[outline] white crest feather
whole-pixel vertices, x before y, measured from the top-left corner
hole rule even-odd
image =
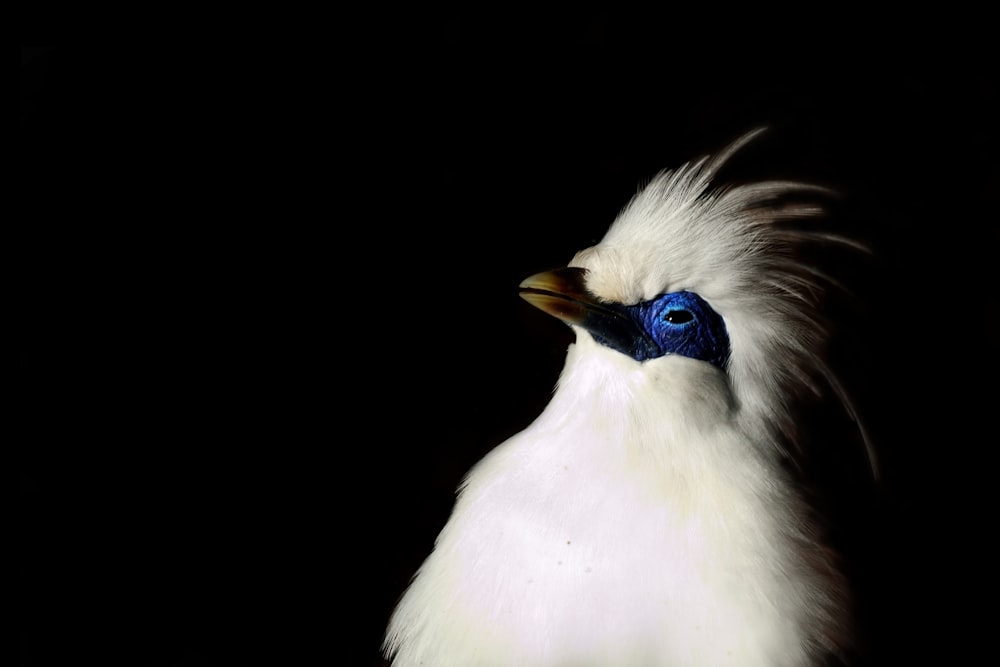
[[[827,187],[792,181],[769,181],[712,189],[712,180],[730,157],[765,130],[761,128],[745,134],[713,158],[704,158],[673,171],[660,172],[627,206],[598,245],[578,253],[570,265],[589,269],[588,288],[605,300],[632,303],[666,292],[686,290],[700,294],[724,317],[730,334],[733,351],[728,371],[748,427],[775,429],[791,434],[791,417],[788,398],[801,388],[817,393],[816,377],[824,379],[857,425],[875,476],[878,468],[873,448],[851,400],[822,357],[822,344],[826,337],[819,298],[827,286],[840,287],[836,280],[799,258],[798,246],[812,242],[834,242],[865,250],[863,246],[845,237],[809,229],[792,229],[780,223],[822,215],[825,209],[814,203],[788,202],[788,196],[807,194],[833,195]]]

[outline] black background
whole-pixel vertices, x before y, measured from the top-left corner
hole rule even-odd
[[[848,29],[815,22],[796,29],[766,20],[723,35],[714,24],[669,17],[584,12],[567,17],[424,16],[358,35],[349,22],[316,46],[63,46],[23,49],[12,272],[14,433],[21,487],[22,665],[375,664],[388,614],[449,514],[460,477],[485,452],[529,423],[550,396],[571,332],[518,299],[516,285],[532,272],[558,266],[599,237],[640,183],[764,124],[772,128],[726,170],[733,180],[776,177],[822,182],[841,191],[829,223],[872,247],[871,257],[833,253],[828,267],[854,295],[832,299],[834,365],[857,402],[881,456],[882,479],[875,485],[866,477],[861,447],[842,413],[808,405],[804,424],[823,424],[809,469],[858,592],[865,664],[908,664],[975,654],[988,626],[976,600],[991,599],[990,495],[981,475],[992,456],[997,342],[997,79],[974,20]]]

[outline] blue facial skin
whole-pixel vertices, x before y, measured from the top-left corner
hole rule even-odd
[[[731,348],[724,320],[699,296],[693,292],[681,291],[661,295],[651,300],[627,306],[602,304],[603,315],[593,321],[581,323],[597,341],[640,362],[670,354],[676,354],[708,362],[724,370]],[[608,318],[612,311],[616,317]]]

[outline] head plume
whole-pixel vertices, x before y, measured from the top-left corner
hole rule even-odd
[[[817,196],[833,194],[824,187],[791,181],[766,181],[725,187],[712,185],[720,169],[739,150],[764,130],[760,128],[744,135],[714,157],[706,157],[671,171],[661,172],[628,203],[599,244],[578,253],[570,265],[588,269],[587,288],[602,299],[632,304],[664,293],[684,290],[698,293],[724,318],[731,340],[731,355],[726,367],[741,414],[749,427],[792,435],[792,398],[804,390],[819,393],[818,380],[827,382],[861,430],[873,469],[876,465],[867,436],[846,393],[823,359],[824,344],[827,336],[818,300],[828,285],[837,284],[802,257],[802,246],[816,241],[858,244],[832,234],[788,225],[822,214],[823,208],[815,202]]]

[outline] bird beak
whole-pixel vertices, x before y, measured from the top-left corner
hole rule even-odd
[[[578,326],[588,331],[598,342],[637,359],[646,359],[662,355],[660,348],[636,318],[621,304],[604,302],[587,290],[585,282],[586,269],[576,268],[564,268],[532,275],[520,284],[520,296],[543,311],[569,324]]]

